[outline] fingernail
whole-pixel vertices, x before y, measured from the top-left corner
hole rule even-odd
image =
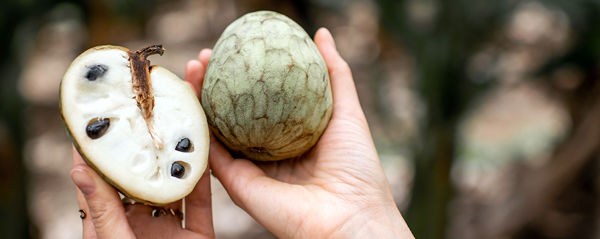
[[[72,171],[71,176],[73,181],[76,185],[82,192],[84,195],[88,195],[93,193],[95,190],[95,185],[94,181],[87,172],[87,170],[80,168],[74,168]]]

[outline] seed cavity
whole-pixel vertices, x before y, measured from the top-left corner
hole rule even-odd
[[[179,162],[174,162],[171,167],[171,175],[172,177],[181,178],[184,176],[185,172],[185,167]]]
[[[98,78],[102,77],[108,70],[108,66],[101,64],[97,64],[99,65],[93,65],[88,67],[88,70],[85,77],[90,81],[94,81]]]
[[[106,132],[110,125],[110,119],[108,118],[96,118],[89,121],[87,126],[86,127],[86,132],[88,136],[92,139],[97,139],[103,136]]]
[[[191,142],[188,138],[182,138],[177,144],[175,148],[175,150],[182,152],[189,152],[193,151],[193,146]]]

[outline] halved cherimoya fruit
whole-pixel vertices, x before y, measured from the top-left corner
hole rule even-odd
[[[204,112],[194,92],[188,84],[169,71],[159,66],[151,66],[146,57],[155,54],[162,54],[164,50],[161,45],[155,45],[136,51],[131,51],[125,48],[116,46],[102,46],[91,48],[80,55],[74,60],[62,79],[60,89],[61,115],[74,144],[87,163],[107,181],[120,190],[124,195],[137,201],[153,205],[163,205],[181,199],[191,192],[206,168],[209,144],[209,133]]]

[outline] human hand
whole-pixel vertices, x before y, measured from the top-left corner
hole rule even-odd
[[[156,211],[158,215],[153,216],[155,207],[139,204],[123,204],[116,190],[104,180],[84,162],[78,152],[74,148],[73,153],[74,165],[71,171],[71,178],[77,186],[78,201],[80,209],[84,211],[82,215],[83,225],[83,238],[147,238],[214,238],[214,231],[212,222],[211,195],[209,168],[207,168],[194,189],[185,199],[186,204],[184,215],[186,229],[182,228],[182,222],[179,217],[178,213],[171,213],[170,208],[175,212],[182,212],[182,205],[181,200],[162,207],[167,210]],[[197,80],[204,77],[204,68],[186,67],[186,80],[193,78]]]
[[[300,159],[271,162],[252,162],[246,159],[234,159],[212,136],[209,157],[209,163],[213,173],[223,185],[234,202],[269,230],[279,237],[286,238],[354,237],[359,238],[413,238],[411,233],[396,206],[391,193],[389,184],[382,169],[365,117],[360,105],[350,70],[347,64],[337,52],[332,36],[326,29],[322,28],[315,34],[315,42],[326,62],[331,80],[333,99],[333,113],[327,128],[315,147]],[[202,50],[197,61],[190,62],[187,67],[189,72],[204,70],[210,56],[210,50]],[[189,77],[198,95],[201,93],[203,77]]]

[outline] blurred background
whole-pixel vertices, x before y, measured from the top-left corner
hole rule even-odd
[[[321,25],[331,30],[341,54],[351,66],[363,108],[367,116],[380,157],[397,203],[414,234],[420,238],[600,238],[600,32],[600,0],[594,0],[320,0],[173,0],[3,0],[0,5],[0,44],[3,48],[0,60],[0,234],[2,238],[80,238],[81,228],[74,187],[68,175],[71,165],[71,144],[65,133],[58,110],[58,86],[63,73],[74,58],[85,49],[99,44],[115,44],[134,49],[161,42],[167,49],[165,56],[152,58],[153,64],[162,65],[183,77],[186,60],[195,59],[202,48],[210,48],[228,24],[245,13],[262,9],[276,10],[297,21],[312,36]],[[217,238],[275,238],[232,203],[217,180],[213,180],[214,219]]]

